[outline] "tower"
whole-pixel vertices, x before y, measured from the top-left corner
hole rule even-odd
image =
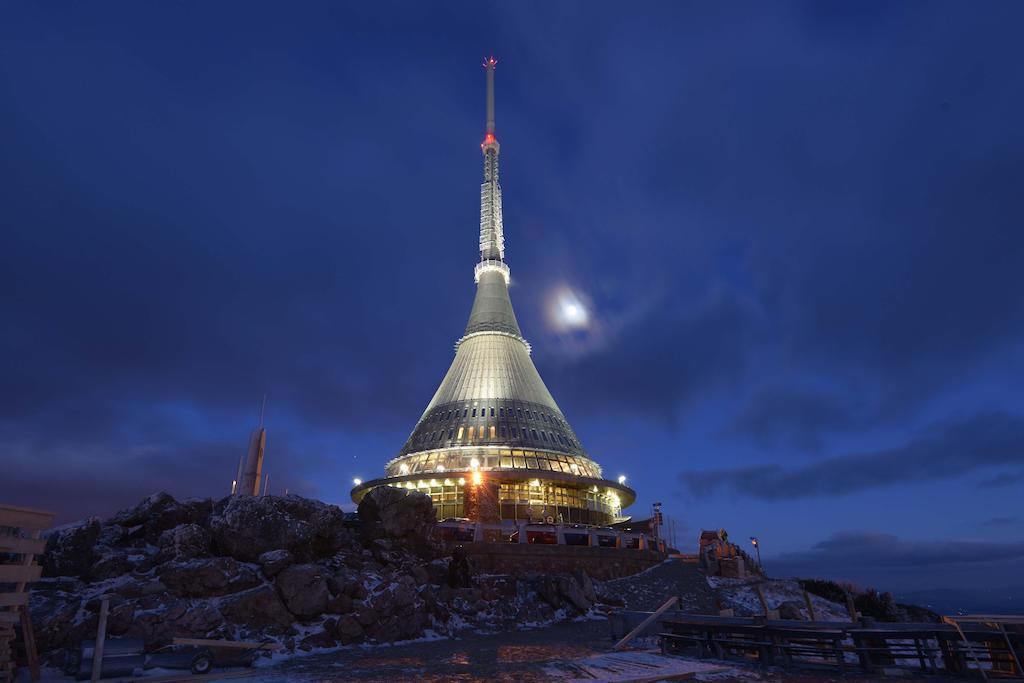
[[[397,456],[386,464],[385,477],[355,484],[350,495],[357,504],[370,488],[386,485],[419,490],[431,496],[438,518],[463,517],[485,521],[522,520],[608,524],[620,518],[622,509],[635,501],[635,492],[621,481],[604,480],[600,466],[590,458],[541,378],[531,358],[531,348],[520,329],[509,295],[510,269],[506,263],[499,166],[500,147],[495,130],[494,81],[497,59],[485,59],[487,120],[481,149],[483,157],[483,179],[480,192],[479,260],[474,269],[476,293],[463,335],[455,344],[455,358],[434,395]]]

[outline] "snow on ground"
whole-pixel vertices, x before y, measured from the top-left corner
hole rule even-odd
[[[755,581],[717,577],[707,577],[708,584],[714,589],[724,605],[735,610],[736,616],[749,616],[763,614],[763,609],[755,587],[760,584],[770,609],[777,609],[782,602],[793,602],[799,604],[799,610],[804,619],[809,619],[803,596],[803,589],[795,579]],[[810,593],[816,621],[849,621],[849,616],[845,605],[833,602]]]

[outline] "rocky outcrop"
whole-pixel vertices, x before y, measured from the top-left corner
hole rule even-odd
[[[262,554],[274,550],[288,550],[297,558],[306,560],[329,555],[352,543],[351,533],[343,527],[343,514],[340,508],[292,495],[293,496],[229,497],[217,502],[209,521],[214,547],[222,553],[249,562],[257,562]]]
[[[384,538],[398,539],[415,538],[427,538],[436,524],[436,518],[430,497],[418,491],[383,486],[372,489],[360,502],[358,510],[364,536],[369,539]]]
[[[101,524],[99,518],[91,518],[82,522],[55,529],[48,535],[46,548],[42,563],[44,577],[64,576],[85,577],[95,562],[94,547],[99,539],[101,531]]]
[[[574,616],[591,609],[596,600],[596,586],[585,573],[515,577],[478,575],[463,553],[428,540],[435,521],[429,498],[419,493],[381,487],[368,494],[360,508],[370,531],[346,527],[340,508],[295,496],[237,497],[217,501],[177,501],[166,494],[156,494],[103,522],[95,518],[51,532],[43,562],[47,576],[32,589],[30,605],[40,651],[51,654],[94,636],[102,597],[109,599],[108,635],[142,637],[154,649],[177,637],[277,640],[290,649],[308,649],[367,642],[381,643],[421,637],[429,630],[442,635],[477,624],[492,629]]]

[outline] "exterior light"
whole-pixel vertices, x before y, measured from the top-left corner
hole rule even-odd
[[[415,488],[412,482],[407,482],[406,484],[406,488],[410,490],[414,489]]]
[[[472,481],[474,485],[479,485],[482,481],[481,475],[479,471],[474,471],[472,474]]]
[[[441,465],[438,465],[435,471],[440,473],[444,473],[446,470],[445,466]]]
[[[437,486],[437,480],[435,479],[431,479],[429,483],[430,486],[433,487]]]
[[[539,479],[533,479],[535,480],[531,480],[530,485],[534,487],[539,487],[540,483]]]
[[[464,486],[465,484],[465,479],[461,477],[458,479],[458,483],[460,486]]]
[[[452,480],[450,479],[445,479],[443,483],[444,483],[445,486],[451,486],[452,484]]]
[[[358,486],[362,484],[362,480],[358,478],[353,479],[354,486]]]
[[[408,465],[404,463],[400,465],[400,473],[404,475],[409,473],[409,467]]]
[[[598,493],[598,488],[596,485],[591,488],[592,493]]]
[[[422,488],[426,487],[426,482],[422,480],[421,480],[417,482],[417,486],[418,488]]]
[[[626,480],[626,476],[621,474],[618,478],[618,482],[621,486],[622,485],[624,484]]]
[[[476,458],[472,458],[470,462],[470,465],[472,469],[476,469],[478,468],[480,464],[478,459]]]

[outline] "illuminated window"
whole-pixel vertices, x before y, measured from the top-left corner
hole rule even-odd
[[[468,440],[473,440],[474,436],[474,432],[475,428],[471,426],[468,430]]]
[[[496,438],[496,427],[492,425],[491,427],[490,425],[490,438],[492,439]]]
[[[457,439],[462,439],[463,433],[463,427],[460,426],[458,429]]]

